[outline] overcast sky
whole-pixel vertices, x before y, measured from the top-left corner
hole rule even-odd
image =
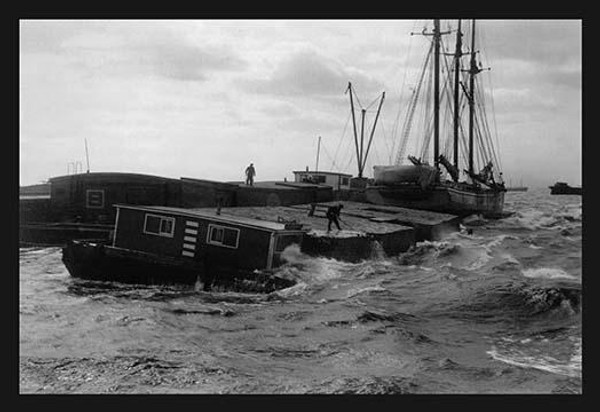
[[[409,35],[432,23],[425,20],[83,20],[22,20],[20,24],[20,185],[34,184],[51,177],[66,174],[74,161],[86,169],[85,140],[88,144],[90,169],[94,172],[132,172],[177,178],[190,177],[222,181],[243,180],[244,169],[251,160],[257,168],[257,180],[293,179],[292,171],[316,167],[317,139],[322,135],[319,168],[357,174],[346,87],[351,80],[364,107],[386,92],[365,175],[372,176],[372,164],[388,164],[395,157],[394,122],[412,84],[428,39]],[[546,186],[558,180],[581,184],[582,25],[580,20],[483,20],[478,23],[482,31],[485,64],[493,69],[483,74],[491,78],[501,161],[505,178],[532,186]]]

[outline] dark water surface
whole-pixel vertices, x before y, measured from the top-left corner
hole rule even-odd
[[[78,280],[70,277],[61,260],[60,248],[20,248],[20,393],[357,393],[374,394],[425,393],[582,393],[582,285],[582,196],[552,196],[544,189],[507,193],[505,209],[515,211],[514,216],[475,227],[473,235],[457,232],[438,242],[424,242],[400,256],[385,257],[375,251],[372,259],[356,264],[305,256],[296,248],[287,249],[283,275],[299,280],[295,286],[267,295],[221,291],[207,292],[181,287],[141,286]]]

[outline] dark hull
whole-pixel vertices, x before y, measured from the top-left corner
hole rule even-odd
[[[19,227],[19,241],[21,245],[63,245],[72,240],[92,239],[97,240],[107,240],[114,226],[110,225],[65,223],[22,223]]]
[[[201,281],[206,291],[212,286],[222,285],[227,286],[231,289],[242,289],[246,291],[268,292],[287,287],[292,286],[295,282],[273,276],[269,273],[256,271],[241,271],[215,262],[208,267],[204,264],[112,247],[105,244],[80,241],[71,241],[63,249],[62,260],[72,277],[89,280],[114,281],[125,283],[144,284],[174,284],[193,285]]]
[[[551,189],[551,194],[554,195],[581,195],[583,194],[583,190],[582,188],[572,187],[560,187],[558,188],[554,187],[550,187]]]
[[[466,216],[472,214],[480,214],[492,218],[503,217],[504,192],[500,191],[485,189],[476,190],[465,186],[438,185],[431,188],[423,188],[418,185],[406,185],[372,186],[366,189],[366,200],[372,203],[381,204],[453,214],[460,216]]]

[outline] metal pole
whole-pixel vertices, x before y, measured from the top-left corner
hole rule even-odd
[[[316,164],[315,171],[318,171],[319,158],[320,148],[321,140],[321,136],[318,136],[318,146],[317,151]]]
[[[361,178],[363,177],[363,153],[364,131],[364,125],[365,119],[366,109],[362,109],[361,114],[362,119],[361,120],[361,135],[360,150],[359,169],[359,173],[358,177]]]
[[[355,146],[357,158],[358,165],[360,171],[360,157],[358,143],[358,139],[357,135],[356,124],[354,108],[352,94],[352,89],[351,82],[349,82],[348,86],[347,91],[349,91],[351,107],[352,118],[353,122],[353,126],[355,142]]]
[[[385,92],[383,92],[382,95],[378,108],[373,127],[370,136],[365,155],[363,161],[363,170],[366,163],[366,162],[373,138],[375,129],[380,112],[383,103],[385,98]]]
[[[84,139],[85,143],[86,156],[87,168],[87,173],[91,172],[90,171],[89,160],[88,147],[87,143],[87,139]]]

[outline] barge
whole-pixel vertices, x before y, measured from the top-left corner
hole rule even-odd
[[[227,285],[234,288],[239,282],[254,282],[261,291],[271,291],[291,286],[296,282],[275,276],[272,271],[282,264],[281,254],[287,246],[301,243],[305,230],[296,222],[273,222],[221,214],[219,209],[189,209],[155,206],[115,205],[117,211],[112,239],[104,242],[76,240],[70,241],[63,249],[63,262],[73,277],[92,280],[113,281],[128,283],[174,284],[201,284],[205,291],[216,285]]]

